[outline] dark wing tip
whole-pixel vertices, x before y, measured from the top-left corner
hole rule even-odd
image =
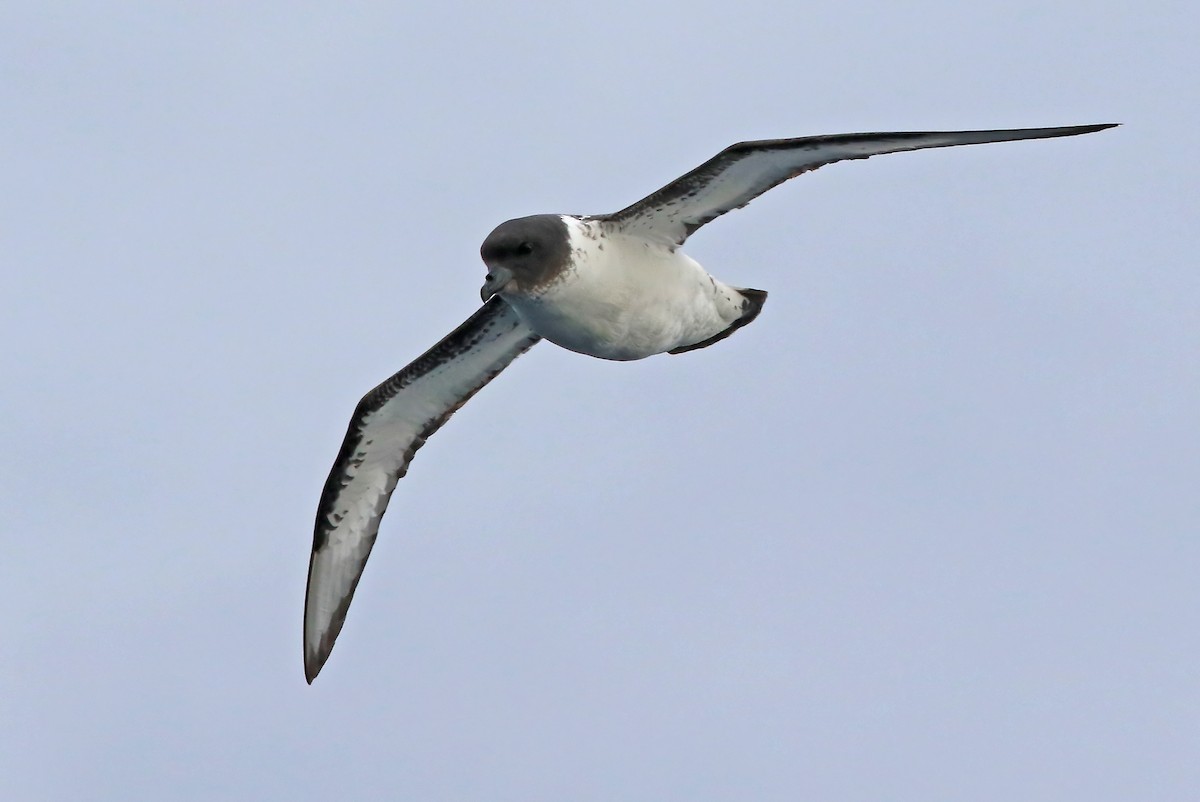
[[[327,661],[346,620],[348,609],[352,601],[366,563],[364,559],[348,589],[322,631],[320,627],[309,623],[309,606],[312,602],[311,595],[311,581],[312,568],[310,564],[309,589],[306,593],[305,606],[305,621],[303,635],[303,652],[305,676],[310,686]],[[319,549],[314,549],[312,559],[314,563]]]
[[[1121,126],[1123,123],[1106,123],[1102,124],[1095,124],[1080,126],[1075,126],[1070,129],[1073,134],[1083,134],[1096,132]]]
[[[304,634],[304,667],[306,682],[311,685],[327,661],[331,653],[335,642],[341,630],[345,620],[345,612],[349,602],[347,598],[336,616],[330,621],[328,629],[315,642],[310,636],[316,633],[311,633],[306,630]]]
[[[330,650],[321,650],[311,654],[306,647],[304,659],[304,667],[305,677],[307,684],[311,685],[323,667],[330,653]]]
[[[310,686],[322,669],[332,651],[333,641],[336,636],[336,631],[332,632],[333,637],[328,633],[314,643],[312,636],[316,633],[310,633],[306,622],[303,640],[303,658],[305,679]]]

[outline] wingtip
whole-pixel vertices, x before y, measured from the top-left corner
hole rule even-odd
[[[333,641],[336,637],[336,632],[330,637],[315,641],[309,638],[309,634],[306,630],[303,648],[303,660],[305,677],[308,684],[311,685],[322,670],[332,651]]]
[[[327,655],[323,658],[321,655],[309,653],[306,648],[304,662],[304,671],[307,684],[311,685],[314,681],[322,669]]]
[[[1092,124],[1068,126],[1056,128],[1042,129],[1048,132],[1053,132],[1049,136],[1072,136],[1093,133],[1117,127],[1122,124],[1118,123],[1101,123],[1099,124]]]

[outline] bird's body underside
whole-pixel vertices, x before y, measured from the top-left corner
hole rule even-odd
[[[317,514],[304,614],[305,676],[311,683],[328,658],[367,560],[390,496],[417,449],[466,401],[520,355],[543,338],[573,351],[609,360],[634,360],[661,353],[681,353],[713,345],[756,318],[766,299],[765,291],[732,287],[716,279],[679,249],[689,235],[701,226],[788,179],[833,162],[907,150],[1079,135],[1111,128],[1111,124],[1057,128],[953,132],[853,134],[745,142],[733,146],[640,201],[614,214],[593,216],[539,215],[511,220],[493,230],[480,251],[489,271],[482,291],[484,306],[434,347],[364,397],[356,409],[339,454],[324,487]]]
[[[579,353],[611,360],[634,360],[689,347],[715,338],[762,304],[751,302],[737,289],[718,281],[679,249],[626,234],[601,220],[561,215],[570,254],[568,265],[555,279],[530,291],[515,290],[499,293],[528,327],[550,342]]]

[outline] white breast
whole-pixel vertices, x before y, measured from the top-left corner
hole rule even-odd
[[[566,216],[572,261],[564,275],[537,294],[504,296],[531,330],[567,349],[606,359],[621,360],[639,359],[705,340],[724,330],[742,315],[743,299],[734,289],[711,277],[698,263],[677,250],[628,234],[604,231],[600,223]]]

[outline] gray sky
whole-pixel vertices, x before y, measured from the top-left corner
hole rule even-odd
[[[241,799],[600,800],[1191,800],[1200,781],[1199,566],[1200,165],[1189,142],[1198,125],[1197,5],[1010,2],[553,4],[531,11],[451,4],[425,11],[394,3],[6,4],[0,7],[0,298],[4,652],[0,660],[0,797],[17,800]],[[761,318],[725,343],[689,355],[615,365],[540,345],[480,394],[422,451],[397,492],[337,650],[314,687],[301,674],[300,615],[316,499],[358,397],[457,325],[478,306],[478,242],[502,219],[537,212],[604,212],[621,208],[738,140],[853,131],[1014,127],[1112,122],[1125,127],[1081,138],[904,154],[833,166],[788,184],[699,232],[687,250],[724,281],[772,292]]]

